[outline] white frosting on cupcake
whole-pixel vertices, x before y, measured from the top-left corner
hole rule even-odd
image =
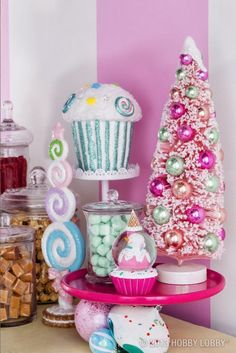
[[[72,94],[64,105],[63,112],[63,118],[68,122],[77,121],[92,120],[115,121],[125,121],[123,122],[131,121],[133,122],[141,119],[142,115],[141,109],[138,103],[130,93],[119,86],[114,84],[105,84],[95,83],[90,86],[82,89],[78,94]]]
[[[112,271],[110,275],[113,277],[128,279],[142,279],[156,277],[157,275],[157,270],[153,268],[149,268],[145,270],[135,271],[130,271],[119,269],[118,267]]]

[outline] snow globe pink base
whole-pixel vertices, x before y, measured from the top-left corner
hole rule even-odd
[[[156,259],[157,254],[154,240],[144,231],[134,211],[132,211],[127,228],[126,228],[125,232],[120,235],[115,242],[112,249],[112,254],[117,267],[111,272],[110,276],[117,291],[122,294],[129,296],[138,295],[147,295],[152,290],[157,278],[157,270],[152,267]]]

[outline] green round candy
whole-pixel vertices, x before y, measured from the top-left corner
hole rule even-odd
[[[176,76],[178,80],[181,80],[185,78],[186,77],[186,73],[184,69],[180,68],[176,71]]]
[[[199,93],[199,89],[197,87],[193,86],[189,86],[186,90],[185,92],[187,97],[191,99],[194,99],[198,97]]]
[[[180,157],[176,155],[169,157],[166,162],[166,167],[167,173],[173,176],[178,176],[182,174],[184,170],[184,160]]]
[[[106,236],[110,234],[111,229],[110,224],[107,224],[101,223],[99,229],[100,235],[102,236]]]
[[[205,133],[206,136],[208,140],[211,144],[214,144],[218,142],[219,138],[219,131],[215,128],[210,128],[212,129],[208,129]]]
[[[113,262],[112,250],[109,250],[107,254],[106,253],[106,258],[111,262]]]
[[[101,220],[100,216],[98,215],[90,215],[89,218],[89,223],[90,225],[99,224]]]
[[[97,267],[93,267],[93,270],[97,276],[101,277],[105,277],[109,274],[108,273],[107,269],[96,266]]]
[[[105,257],[100,256],[98,260],[98,266],[102,267],[103,268],[107,268],[109,264],[109,262],[107,258]]]
[[[118,216],[113,216],[111,221],[112,225],[112,229],[115,231],[119,232],[123,230],[126,226],[126,223],[122,220],[121,216],[116,215]]]
[[[163,127],[159,129],[158,134],[158,138],[161,142],[165,142],[168,141],[169,137],[169,133],[167,128]]]
[[[103,223],[108,223],[110,221],[111,217],[112,216],[105,215],[101,215],[103,216],[100,216],[102,224]]]
[[[206,189],[209,193],[210,192],[216,193],[219,189],[220,183],[219,178],[215,175],[211,175],[206,182],[205,187],[206,185]]]
[[[111,247],[115,239],[113,236],[109,235],[108,235],[104,237],[103,240],[103,244],[104,244]]]
[[[104,245],[99,245],[97,249],[97,253],[101,256],[105,256],[109,250],[110,250],[108,246]]]
[[[102,242],[102,241],[101,237],[97,236],[93,236],[91,240],[91,243],[94,248],[97,248]]]
[[[95,236],[99,236],[100,230],[100,228],[98,224],[94,224],[96,225],[92,225],[90,228],[90,232],[93,233],[90,235]]]
[[[156,224],[162,225],[168,223],[170,218],[170,212],[166,207],[162,206],[158,206],[154,208],[153,213],[153,217]]]
[[[208,233],[204,239],[204,243],[203,245],[205,250],[209,251],[210,253],[214,253],[218,248],[220,243],[219,239],[217,235],[213,233]]]
[[[98,265],[99,255],[95,254],[91,257],[91,263],[93,266],[97,266]]]

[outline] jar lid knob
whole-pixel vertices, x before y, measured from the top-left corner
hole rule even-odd
[[[3,102],[3,122],[13,122],[13,103],[11,101],[7,100]]]
[[[1,213],[0,216],[0,227],[10,227],[11,222],[11,218],[10,215],[9,215],[5,213]]]
[[[108,202],[117,203],[118,199],[119,199],[119,195],[118,191],[114,189],[110,189],[107,193],[107,198]]]
[[[46,183],[46,173],[45,169],[39,166],[37,166],[32,169],[31,170],[29,175],[30,179],[30,184],[33,185],[38,186],[36,185],[41,185]]]

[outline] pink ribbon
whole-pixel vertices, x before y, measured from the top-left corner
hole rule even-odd
[[[48,271],[49,278],[50,280],[54,280],[52,286],[57,293],[58,291],[59,296],[65,300],[66,302],[71,303],[72,297],[64,291],[62,287],[61,286],[61,281],[64,276],[70,272],[68,270],[60,271],[54,268],[49,268]]]

